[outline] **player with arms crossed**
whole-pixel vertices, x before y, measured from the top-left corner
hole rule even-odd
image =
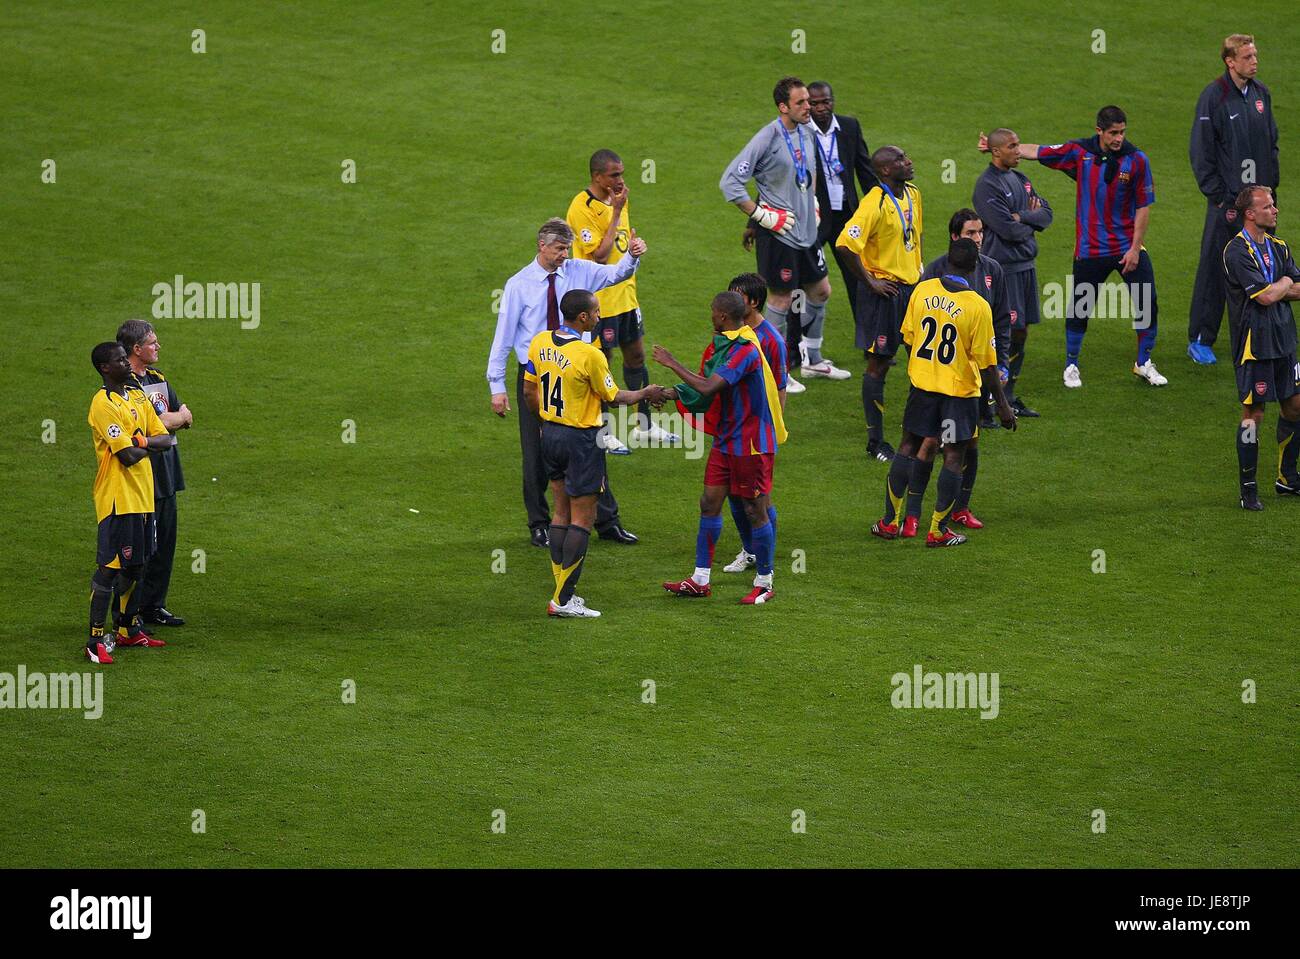
[[[552,617],[593,618],[601,615],[574,594],[595,520],[596,502],[605,485],[604,449],[598,444],[602,402],[628,406],[646,400],[659,405],[671,395],[660,386],[650,385],[635,391],[619,390],[613,380],[603,352],[581,338],[598,326],[602,317],[594,294],[585,290],[569,290],[559,302],[563,321],[556,330],[539,332],[531,342],[523,375],[525,403],[541,418],[541,450],[555,505],[548,540],[556,589],[546,611]]]
[[[1234,205],[1243,229],[1226,244],[1222,254],[1239,399],[1242,405],[1242,419],[1237,432],[1241,508],[1254,511],[1262,510],[1256,483],[1259,427],[1263,420],[1265,402],[1278,401],[1280,408],[1276,434],[1279,445],[1279,463],[1275,491],[1282,495],[1300,495],[1300,478],[1297,474],[1297,422],[1300,418],[1300,367],[1297,363],[1297,329],[1289,301],[1300,299],[1300,273],[1287,244],[1268,231],[1276,228],[1277,210],[1272,190],[1256,185],[1240,191]]]
[[[1104,106],[1096,117],[1096,136],[1050,146],[1022,143],[1016,148],[1021,159],[1033,159],[1067,174],[1076,181],[1076,241],[1073,269],[1076,298],[1066,322],[1066,363],[1062,381],[1067,388],[1082,387],[1079,359],[1091,309],[1101,285],[1117,269],[1127,285],[1134,312],[1134,327],[1137,332],[1137,357],[1132,374],[1154,386],[1164,386],[1169,381],[1155,368],[1151,355],[1156,338],[1158,310],[1153,267],[1143,243],[1155,197],[1150,163],[1145,153],[1127,141],[1127,117],[1118,106]],[[979,150],[989,152],[988,137],[980,134]]]
[[[958,546],[967,541],[965,536],[947,529],[962,484],[961,469],[968,442],[977,435],[981,384],[993,394],[1003,428],[1015,430],[1015,416],[1005,398],[996,368],[997,358],[991,308],[962,274],[970,274],[978,264],[978,249],[972,239],[958,238],[949,244],[948,262],[957,272],[920,282],[912,294],[903,323],[902,339],[910,348],[908,372],[912,385],[904,412],[902,438],[886,479],[885,516],[871,527],[872,534],[888,540],[899,536],[899,519],[916,455],[925,455],[921,445],[926,437],[942,441],[943,459],[936,500],[926,547]]]
[[[664,588],[680,597],[706,597],[711,595],[710,577],[714,551],[722,528],[721,509],[729,494],[742,501],[757,569],[752,591],[740,601],[744,604],[762,604],[772,599],[775,531],[768,512],[776,450],[787,439],[775,379],[753,330],[746,324],[746,302],[740,294],[728,291],[714,296],[711,306],[714,352],[706,361],[699,376],[687,369],[661,345],[655,345],[652,359],[670,369],[685,382],[674,389],[680,405],[693,412],[707,411],[718,398],[713,443],[706,466],[696,547],[696,569],[691,577],[679,582],[665,582]]]
[[[86,657],[96,664],[112,664],[111,654],[116,645],[150,647],[167,645],[142,630],[137,623],[139,596],[137,588],[145,564],[155,549],[154,481],[149,451],[168,449],[176,444],[143,391],[133,384],[134,376],[127,354],[118,341],[101,343],[92,350],[92,363],[103,379],[103,387],[93,396],[88,416],[99,467],[92,488],[98,527],[97,569],[91,580],[90,633],[86,646]],[[105,636],[105,622],[115,590],[119,598],[113,636]]]

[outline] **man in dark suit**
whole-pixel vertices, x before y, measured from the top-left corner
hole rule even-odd
[[[811,115],[815,128],[818,166],[817,195],[821,211],[820,245],[829,244],[839,266],[850,304],[855,305],[858,279],[835,253],[834,243],[859,205],[859,195],[852,176],[855,172],[863,195],[879,183],[870,163],[870,150],[865,142],[860,123],[855,117],[835,113],[833,92],[829,82],[817,81],[809,85]]]

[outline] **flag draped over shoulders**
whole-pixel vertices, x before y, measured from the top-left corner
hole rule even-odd
[[[700,375],[707,380],[738,345],[741,340],[749,342],[757,349],[762,368],[766,397],[778,445],[784,443],[788,436],[784,423],[775,377],[768,364],[755,331],[747,324],[734,331],[723,331],[715,335],[701,358]],[[709,435],[716,435],[717,407],[719,396],[705,397],[684,382],[676,387],[678,407],[687,423]]]

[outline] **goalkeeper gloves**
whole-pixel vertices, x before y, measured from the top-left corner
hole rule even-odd
[[[757,225],[780,235],[787,235],[795,227],[795,214],[791,211],[771,206],[765,203],[759,203],[751,215],[751,217]]]

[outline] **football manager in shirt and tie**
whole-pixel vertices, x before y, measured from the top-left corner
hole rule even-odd
[[[627,255],[611,265],[569,258],[574,233],[564,219],[551,218],[537,232],[537,257],[505,283],[495,334],[488,360],[487,371],[492,411],[503,418],[511,409],[505,383],[508,355],[513,350],[518,364],[516,388],[519,415],[523,473],[523,494],[532,545],[547,548],[551,516],[546,496],[548,481],[541,457],[540,420],[524,401],[523,373],[532,339],[542,331],[558,328],[561,319],[559,305],[565,293],[576,288],[595,292],[627,280],[636,272],[647,245],[632,231]],[[637,537],[623,529],[618,512],[618,505],[607,483],[597,503],[596,527],[601,538],[627,544],[636,543]]]

